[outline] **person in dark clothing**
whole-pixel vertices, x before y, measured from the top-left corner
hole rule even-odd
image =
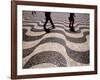
[[[70,24],[69,22],[70,31],[75,32],[74,25],[73,27],[74,23],[74,19],[75,15],[74,13],[70,13],[69,20]]]
[[[49,20],[52,26],[52,29],[56,28],[55,27],[51,18],[51,12],[45,12],[45,20],[46,20],[44,24],[44,29],[48,34],[50,31],[51,30],[46,28],[46,24],[47,24]]]
[[[32,11],[32,15],[36,14],[36,11]]]

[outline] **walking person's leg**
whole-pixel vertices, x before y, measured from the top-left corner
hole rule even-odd
[[[71,20],[69,23],[69,29],[71,26]]]
[[[71,31],[75,32],[74,25],[74,20],[72,20],[71,23],[71,27],[70,31]]]
[[[35,16],[36,15],[36,11],[32,11],[32,15]]]
[[[55,28],[54,24],[51,18],[49,18],[50,22],[52,26],[52,28]]]
[[[72,19],[72,26],[74,29],[74,19]]]
[[[69,16],[68,20],[69,18],[69,28],[71,28],[71,18]]]
[[[73,20],[69,19],[69,26],[71,32],[72,30],[72,21]]]
[[[47,17],[46,20],[44,24],[44,30],[46,30],[46,25],[48,21]]]
[[[47,24],[49,19],[47,18],[46,17],[46,22],[44,24],[44,29],[48,34],[50,31],[50,30],[46,28],[46,24]]]

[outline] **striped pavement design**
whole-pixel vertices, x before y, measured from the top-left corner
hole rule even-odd
[[[46,33],[43,28],[43,27],[45,20],[44,16],[44,12],[36,12],[36,14],[32,14],[32,12],[30,11],[23,11],[23,22],[22,20],[23,26],[23,44],[22,42],[23,47],[23,51],[22,62],[23,68],[27,69],[28,68],[39,68],[56,67],[64,67],[81,66],[88,66],[89,64],[89,28],[89,15],[87,14],[76,14],[76,20],[74,25],[75,29],[76,32],[70,32],[69,29],[69,23],[67,18],[69,13],[62,13],[52,12],[52,19],[54,23],[55,27],[55,29],[52,29],[50,33]],[[48,23],[47,26],[49,28],[51,27],[50,23]],[[66,19],[65,17],[66,15]]]

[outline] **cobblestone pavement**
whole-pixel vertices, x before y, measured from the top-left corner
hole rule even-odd
[[[75,31],[77,32],[70,32],[69,29],[69,20],[68,22],[69,13],[62,13],[52,12],[51,15],[53,22],[55,26],[55,29],[52,29],[50,33],[46,33],[43,28],[44,23],[45,21],[44,12],[37,12],[33,14],[32,13],[31,11],[23,11],[23,45],[23,57],[22,62],[23,68],[37,68],[54,67],[65,67],[80,66],[84,66],[89,65],[89,14],[82,14],[76,13],[75,16],[75,25],[74,23]],[[51,27],[50,23],[48,23],[47,26],[49,28]]]

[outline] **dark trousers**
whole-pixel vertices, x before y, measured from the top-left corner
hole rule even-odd
[[[46,18],[46,22],[44,24],[44,29],[46,29],[46,25],[48,22],[49,20],[52,26],[53,28],[54,26],[53,22],[51,18]]]
[[[74,27],[73,24],[74,26],[74,21],[70,21],[69,26],[70,28]]]

